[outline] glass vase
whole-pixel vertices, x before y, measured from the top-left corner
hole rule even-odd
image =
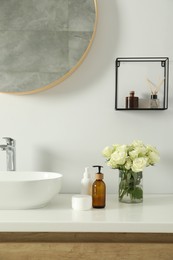
[[[120,202],[129,203],[141,203],[143,200],[143,177],[142,172],[134,172],[130,170],[128,171],[119,170],[119,200]]]

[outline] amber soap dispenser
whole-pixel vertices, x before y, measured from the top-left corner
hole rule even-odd
[[[92,204],[93,208],[103,208],[105,207],[106,199],[106,186],[103,180],[104,176],[102,172],[101,174],[101,169],[103,166],[96,165],[92,167],[96,167],[98,168],[98,172],[96,174],[96,179],[92,186]]]

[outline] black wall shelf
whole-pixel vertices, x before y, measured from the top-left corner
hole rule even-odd
[[[130,57],[128,58],[117,58],[115,62],[115,109],[118,110],[166,110],[168,107],[168,90],[169,68],[169,57]],[[129,97],[130,92],[134,91],[137,98]],[[131,96],[134,94],[132,92]]]

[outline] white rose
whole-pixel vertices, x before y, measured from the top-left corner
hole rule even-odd
[[[147,151],[146,147],[143,145],[144,146],[140,146],[138,150],[139,154],[139,156],[143,156],[146,155]]]
[[[147,163],[147,158],[143,157],[138,158],[134,159],[133,163],[131,169],[132,167],[132,171],[136,172],[140,172],[144,170],[143,169],[146,167]]]
[[[144,145],[142,141],[140,140],[135,140],[132,142],[132,146],[136,147],[136,146],[140,147],[138,146],[143,146]]]
[[[118,167],[118,166],[115,161],[110,159],[107,163],[108,166],[114,169],[117,169]]]
[[[126,152],[127,150],[127,145],[121,145],[119,146],[118,146],[116,150],[120,152]]]
[[[130,150],[129,155],[132,160],[138,157],[138,150],[136,149],[131,151]]]
[[[126,159],[127,155],[127,153],[123,151],[115,151],[111,156],[111,160],[114,161],[115,164],[121,165],[125,164]]]
[[[154,153],[153,151],[149,153],[149,164],[153,165],[158,162],[159,162],[160,158],[159,154],[155,152]]]
[[[130,170],[130,169],[132,165],[132,163],[130,159],[127,159],[126,163],[125,164],[125,168],[126,170]]]
[[[159,154],[158,150],[154,147],[150,145],[147,145],[146,147],[148,152],[152,152],[151,151]]]
[[[122,145],[118,144],[114,144],[112,145],[114,150],[115,151]]]
[[[111,147],[107,146],[107,148],[106,146],[102,152],[103,156],[107,158],[108,159],[110,159],[112,153],[114,149]]]

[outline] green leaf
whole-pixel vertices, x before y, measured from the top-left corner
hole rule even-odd
[[[129,171],[127,174],[127,182],[129,182],[131,178],[131,173]]]
[[[134,179],[134,182],[136,182],[137,178],[137,173],[136,172],[132,172],[132,175]]]
[[[137,187],[133,190],[132,195],[134,199],[142,199],[143,195],[143,190],[139,187]]]

